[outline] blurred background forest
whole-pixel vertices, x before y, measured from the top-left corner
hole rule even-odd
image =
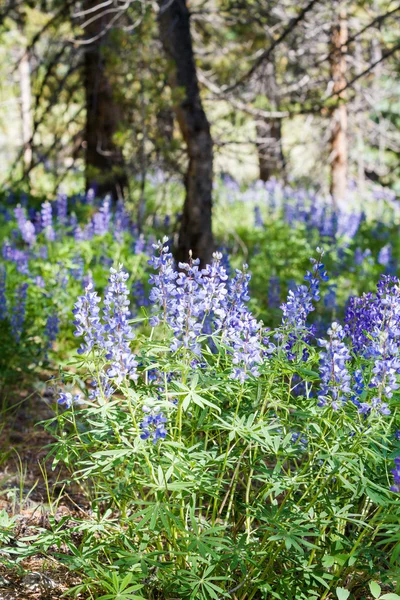
[[[3,0],[0,12],[0,177],[1,188],[49,200],[61,189],[69,195],[93,188],[100,197],[108,194],[133,201],[139,223],[144,213],[146,186],[152,183],[160,187],[171,179],[185,181],[187,198],[183,219],[188,239],[180,239],[181,254],[191,248],[206,261],[210,257],[212,184],[220,176],[239,185],[276,180],[312,188],[337,204],[355,194],[364,197],[373,183],[398,191],[400,141],[399,64],[399,32],[400,4],[386,0],[312,0],[308,1],[232,0],[151,1],[143,0]]]

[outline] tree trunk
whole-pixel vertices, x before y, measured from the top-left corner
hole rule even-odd
[[[333,83],[333,87],[332,92],[338,94],[339,106],[332,111],[332,118],[331,125],[332,129],[331,140],[331,153],[330,157],[331,171],[331,193],[334,204],[346,198],[347,193],[348,159],[347,120],[347,108],[344,101],[346,93],[340,91],[346,86],[346,45],[348,37],[346,15],[344,9],[339,9],[337,22],[332,26],[331,41],[331,76]]]
[[[185,181],[186,193],[177,252],[177,259],[186,262],[191,250],[194,257],[200,259],[202,265],[210,262],[214,246],[211,223],[212,217],[213,146],[209,123],[203,108],[200,96],[190,30],[190,17],[185,0],[159,0],[159,21],[160,37],[165,53],[172,63],[171,86],[178,94],[181,89],[180,100],[174,107],[177,119],[186,144],[189,162]]]
[[[270,119],[263,121],[257,121],[256,125],[257,141],[257,147],[259,167],[259,179],[265,182],[274,177],[278,178],[282,177],[284,170],[284,158],[282,148],[281,123],[281,119]]]
[[[23,158],[24,170],[28,173],[32,160],[32,140],[33,130],[32,107],[31,80],[31,73],[28,53],[24,51],[24,53],[19,62],[18,69],[19,75],[20,95],[21,117],[21,129],[23,149]]]
[[[273,177],[281,178],[284,173],[285,164],[282,143],[282,134],[281,119],[266,119],[256,121],[256,129],[257,139],[256,143],[258,156],[259,168],[259,179],[263,181],[267,181]],[[266,67],[263,84],[265,89],[265,95],[268,100],[270,110],[277,110],[277,87],[275,73],[275,66],[273,62],[269,62]]]
[[[127,177],[121,148],[114,143],[114,137],[120,121],[120,111],[115,101],[112,84],[107,70],[106,59],[104,51],[108,43],[109,39],[107,28],[109,24],[109,15],[105,14],[84,27],[85,40],[92,40],[90,44],[84,46],[84,77],[86,100],[85,162],[86,189],[94,188],[97,195],[102,196],[110,193],[114,199],[122,198],[127,185]],[[86,0],[83,4],[84,10],[88,11],[98,6],[98,0]],[[94,13],[89,13],[84,17],[88,22]]]

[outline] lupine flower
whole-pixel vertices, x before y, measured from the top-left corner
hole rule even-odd
[[[291,440],[292,444],[300,446],[301,449],[303,450],[307,449],[308,441],[306,437],[303,433],[299,432],[293,432],[292,435]]]
[[[21,235],[22,239],[30,246],[34,244],[36,240],[35,228],[32,222],[26,218],[25,211],[19,204],[14,210],[14,212]]]
[[[144,417],[142,421],[139,426],[142,431],[141,436],[140,434],[141,439],[145,440],[152,436],[152,440],[155,445],[159,439],[163,439],[167,436],[167,432],[165,428],[165,424],[167,421],[163,413],[158,411],[157,408],[152,410],[144,405],[143,412],[147,413]]]
[[[59,329],[59,320],[58,315],[54,314],[48,316],[44,332],[45,336],[47,339],[47,348],[50,348],[56,339]]]
[[[43,277],[39,275],[37,275],[34,279],[34,284],[40,288],[44,289],[45,287],[45,282]]]
[[[59,193],[56,200],[57,219],[59,224],[63,226],[67,224],[68,201],[68,196],[64,193]]]
[[[329,287],[328,285],[328,290],[324,297],[324,306],[332,310],[336,309],[337,307],[337,286],[335,285],[330,285]]]
[[[254,207],[254,217],[255,227],[259,228],[263,228],[264,226],[264,222],[261,213],[260,207],[258,205]]]
[[[251,374],[258,376],[258,367],[262,360],[262,348],[259,336],[259,325],[245,305],[248,299],[248,285],[249,275],[244,271],[237,271],[236,276],[228,285],[228,277],[224,268],[221,264],[222,256],[219,252],[214,254],[212,264],[200,271],[198,260],[190,258],[189,263],[179,263],[180,273],[175,272],[173,259],[166,246],[167,238],[154,245],[157,254],[149,262],[159,273],[150,277],[150,282],[153,286],[150,295],[150,301],[161,309],[163,321],[170,326],[174,333],[171,349],[175,351],[182,347],[198,355],[201,353],[200,338],[204,333],[220,333],[224,343],[231,349],[234,368],[232,377],[243,381]],[[154,326],[160,322],[160,315],[155,315],[149,322]],[[210,331],[205,331],[206,324]]]
[[[104,200],[100,209],[93,217],[93,230],[95,235],[105,235],[109,230],[110,222],[111,218],[110,209],[110,200],[107,196]]]
[[[125,283],[129,275],[122,270],[122,265],[117,269],[111,268],[109,282],[104,300],[104,345],[106,352],[106,358],[110,361],[111,365],[107,375],[119,383],[126,377],[136,380],[138,376],[136,368],[138,363],[136,362],[135,357],[130,348],[130,343],[134,336],[132,328],[128,322],[130,316],[129,305],[129,291]]]
[[[29,257],[28,253],[13,246],[7,241],[3,245],[2,250],[2,254],[4,259],[15,263],[17,267],[18,272],[25,275],[29,275]]]
[[[12,309],[11,314],[11,330],[14,338],[16,342],[20,341],[23,329],[24,321],[25,323],[26,304],[28,285],[26,282],[17,287],[15,294],[15,303]]]
[[[268,304],[269,308],[278,308],[280,304],[281,291],[280,278],[275,276],[269,278],[268,299]]]
[[[159,273],[150,275],[149,282],[152,286],[149,298],[152,303],[162,309],[164,321],[167,319],[167,310],[171,298],[176,295],[176,288],[175,281],[178,275],[174,268],[174,263],[172,255],[165,244],[168,238],[164,237],[163,241],[153,245],[155,252],[153,257],[147,263],[154,268]],[[160,321],[158,316],[153,316],[149,323],[153,326],[157,325]]]
[[[74,324],[76,328],[74,335],[78,337],[83,337],[84,341],[78,350],[78,354],[85,354],[96,348],[97,346],[104,347],[104,331],[99,314],[101,309],[97,306],[101,300],[95,291],[92,293],[93,285],[91,284],[86,287],[84,295],[79,297],[74,306],[73,313],[75,317]]]
[[[349,352],[344,342],[345,333],[342,326],[334,322],[328,330],[329,340],[318,340],[320,346],[324,347],[326,352],[322,352],[320,356],[320,372],[322,384],[318,397],[320,407],[324,405],[331,399],[331,404],[334,410],[338,410],[345,400],[347,394],[351,393],[350,380],[350,375],[348,369],[348,362],[351,357]]]
[[[137,281],[132,283],[130,292],[132,299],[132,306],[138,307],[142,307],[149,306],[150,302],[149,298],[146,292],[143,282]]]
[[[378,257],[378,263],[381,265],[386,267],[389,266],[392,256],[392,248],[390,244],[385,244],[379,252]]]
[[[284,348],[290,361],[295,359],[296,354],[292,351],[298,342],[307,343],[314,330],[306,325],[308,316],[314,309],[313,301],[318,301],[320,298],[319,286],[320,280],[327,281],[328,277],[321,259],[323,255],[323,250],[316,248],[320,255],[319,259],[310,259],[313,265],[311,271],[307,271],[304,279],[308,282],[308,285],[303,285],[297,286],[295,290],[289,290],[287,301],[281,306],[283,313],[281,330],[274,336],[279,340],[284,341]],[[308,357],[308,351],[303,347],[303,358],[305,361]]]
[[[48,241],[55,241],[55,233],[53,228],[52,217],[52,208],[51,203],[47,201],[42,204],[41,213],[41,225],[44,232],[45,236]]]
[[[260,325],[248,310],[246,304],[249,299],[248,288],[250,277],[247,272],[247,267],[245,264],[242,271],[237,270],[235,278],[229,283],[226,298],[222,304],[215,312],[217,330],[222,329],[222,341],[231,347],[233,356],[232,361],[235,366],[231,375],[232,379],[237,379],[242,383],[251,375],[259,377],[259,365],[263,362],[263,350],[260,337]]]
[[[6,270],[4,265],[0,265],[0,320],[6,319],[8,315],[7,305],[6,290]]]
[[[394,459],[395,467],[391,472],[392,472],[394,480],[394,484],[390,487],[391,491],[395,492],[400,493],[400,456]]]
[[[82,404],[82,398],[80,394],[78,394],[72,395],[71,393],[67,392],[60,392],[57,401],[58,404],[63,405],[68,409],[73,405],[78,405]]]
[[[115,389],[112,385],[112,382],[106,373],[101,373],[98,381],[92,381],[92,389],[89,395],[89,399],[93,401],[98,401],[103,399],[108,400],[111,398],[115,391]]]

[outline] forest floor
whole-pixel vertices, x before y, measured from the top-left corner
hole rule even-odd
[[[52,514],[56,522],[66,516],[83,515],[87,504],[83,495],[78,489],[71,489],[68,485],[68,473],[59,468],[52,469],[52,459],[47,457],[52,439],[51,435],[39,424],[54,414],[44,399],[38,393],[26,394],[20,393],[13,399],[16,406],[3,414],[0,435],[0,513],[4,508],[9,515],[16,518],[13,538],[8,545],[17,548],[18,541],[36,534],[39,529],[49,529],[49,518]],[[15,568],[11,569],[2,560],[0,544],[0,600],[59,600],[60,596],[80,581],[55,559],[38,555],[20,560],[16,553]],[[85,598],[82,594],[77,598]]]

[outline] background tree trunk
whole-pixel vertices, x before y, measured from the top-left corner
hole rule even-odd
[[[282,124],[281,119],[267,119],[263,120],[257,120],[256,125],[257,142],[256,142],[259,166],[259,179],[263,181],[268,181],[272,177],[281,178],[284,174],[285,163],[282,145]],[[264,92],[268,102],[270,110],[277,110],[277,88],[274,63],[271,61],[266,66],[263,82]]]
[[[332,26],[331,41],[331,75],[333,83],[332,93],[338,92],[338,99],[340,103],[338,107],[332,111],[331,128],[332,126],[330,163],[331,165],[331,184],[330,189],[334,204],[346,198],[348,181],[348,151],[347,128],[348,124],[347,113],[347,108],[344,100],[346,93],[339,91],[344,88],[346,84],[346,45],[348,37],[346,13],[340,6],[340,2],[336,3],[338,9],[337,22]]]
[[[194,257],[198,257],[203,265],[211,260],[213,250],[212,219],[213,144],[209,124],[201,102],[192,45],[190,30],[190,17],[185,0],[158,0],[160,9],[159,16],[160,37],[165,53],[172,63],[173,67],[171,79],[171,85],[178,95],[180,87],[183,97],[175,106],[176,117],[187,146],[189,164],[185,180],[186,194],[180,231],[177,253],[178,260],[187,261],[189,252],[192,251]]]
[[[32,159],[32,140],[33,130],[32,107],[31,80],[31,73],[28,53],[24,51],[24,53],[19,62],[18,69],[19,77],[20,95],[21,117],[21,129],[23,148],[23,158],[24,170],[28,171],[31,165]]]
[[[109,18],[108,14],[103,15],[85,26],[85,40],[93,40],[90,44],[84,46],[84,81],[86,100],[85,162],[86,166],[86,188],[94,187],[97,195],[102,196],[110,193],[114,199],[122,198],[128,182],[121,148],[115,145],[114,136],[117,131],[120,120],[120,111],[115,101],[112,85],[107,70],[106,59],[104,51],[110,36],[107,30]],[[83,4],[85,10],[94,9],[98,4],[98,0],[86,0]],[[96,13],[90,13],[84,18],[88,21]],[[101,9],[96,12],[101,15]]]

